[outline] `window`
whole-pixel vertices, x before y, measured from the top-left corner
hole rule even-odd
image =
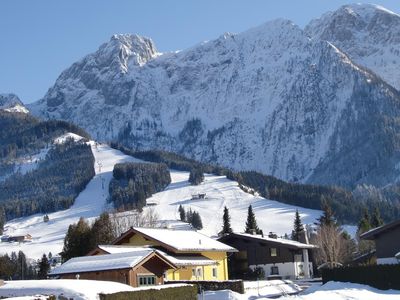
[[[156,284],[156,277],[152,275],[138,275],[138,278],[139,286],[143,286],[154,285]]]
[[[271,275],[279,275],[279,270],[277,266],[271,266]]]
[[[200,278],[202,277],[202,268],[197,268],[197,277]]]
[[[277,248],[270,248],[270,256],[272,257],[276,257],[277,255]]]
[[[215,278],[219,277],[218,276],[217,267],[213,267],[212,272],[212,276]]]
[[[197,279],[201,279],[202,277],[202,268],[200,267],[196,267],[198,268],[193,268],[192,271],[192,277],[195,277]]]

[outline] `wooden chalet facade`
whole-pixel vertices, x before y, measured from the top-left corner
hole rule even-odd
[[[317,247],[316,246],[276,237],[276,235],[265,236],[253,234],[237,233],[233,233],[223,236],[218,240],[235,248],[240,252],[235,253],[229,257],[228,265],[230,270],[236,277],[240,277],[247,272],[249,268],[254,269],[259,266],[264,269],[265,275],[267,279],[278,278],[286,279],[309,278],[313,276],[313,266],[311,260],[312,254],[311,250]]]
[[[376,252],[375,252],[377,264],[396,264],[400,262],[396,255],[400,253],[400,219],[390,223],[373,229],[361,235],[360,238],[366,240],[371,240],[375,241]]]
[[[229,252],[236,252],[236,249],[204,235],[192,230],[178,230],[155,228],[131,228],[113,242],[113,246],[132,247],[140,247],[147,246],[157,250],[164,256],[168,258],[177,268],[168,270],[165,275],[166,279],[170,281],[179,280],[229,280],[227,258]],[[97,255],[102,252],[98,250]],[[92,255],[96,253],[92,251]]]
[[[176,269],[176,266],[158,253],[152,249],[136,248],[138,249],[132,249],[128,252],[94,256],[89,256],[73,258],[53,270],[49,275],[50,277],[64,279],[78,279],[97,280],[112,281],[130,285],[134,287],[164,284],[164,273],[170,269]]]

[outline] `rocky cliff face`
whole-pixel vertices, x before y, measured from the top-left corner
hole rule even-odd
[[[380,6],[365,4],[354,4],[350,5],[346,5],[334,12],[328,13],[318,19],[311,21],[309,25],[305,28],[305,32],[310,36],[316,39],[329,41],[348,55],[355,62],[370,69],[380,76],[387,82],[397,89],[400,89],[400,16]]]
[[[222,164],[237,169],[255,170],[291,181],[312,182],[353,186],[362,182],[383,185],[396,179],[400,172],[395,166],[399,160],[398,125],[400,97],[398,92],[373,72],[356,63],[340,48],[320,37],[310,25],[305,32],[288,20],[276,20],[240,34],[225,34],[217,39],[180,52],[159,54],[151,40],[134,35],[115,35],[95,53],[89,55],[62,73],[45,97],[30,107],[35,114],[48,118],[60,118],[74,122],[83,127],[99,140],[118,140],[134,148],[145,149],[158,148],[177,152],[204,161]],[[331,14],[323,18],[332,18]]]

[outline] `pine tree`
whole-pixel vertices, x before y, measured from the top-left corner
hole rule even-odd
[[[225,205],[224,209],[223,218],[223,227],[221,232],[219,233],[223,235],[225,234],[229,234],[233,232],[232,227],[231,229],[230,218],[229,211],[227,207]]]
[[[194,168],[190,170],[189,178],[189,182],[193,185],[198,185],[202,182],[204,181],[204,175],[202,170],[198,168]]]
[[[380,211],[379,211],[378,207],[375,207],[373,214],[371,218],[370,225],[371,223],[371,228],[375,228],[383,225],[383,221],[380,215]]]
[[[26,258],[25,254],[21,251],[18,252],[16,268],[15,279],[19,279],[21,280],[26,279],[26,276],[28,269]]]
[[[318,221],[319,222],[315,225],[323,226],[321,225],[332,226],[338,227],[338,225],[331,207],[328,202],[324,199],[323,198],[321,205],[323,212],[323,213],[320,218],[317,219]]]
[[[45,222],[49,222],[49,217],[46,213],[46,215],[44,215],[43,220]]]
[[[178,211],[179,211],[180,219],[181,221],[185,222],[186,220],[186,215],[185,210],[182,205],[180,205]]]
[[[4,226],[6,221],[4,208],[1,205],[0,207],[0,235],[2,235],[4,230]]]
[[[360,235],[366,232],[371,229],[370,217],[367,209],[365,207],[364,209],[363,214],[358,224],[357,234],[356,235],[358,243],[358,252],[362,254],[363,253],[367,253],[371,251],[374,247],[374,243],[373,241],[363,240],[360,238]]]
[[[64,262],[69,259],[74,257],[83,256],[87,254],[91,250],[91,246],[89,242],[91,235],[91,229],[89,225],[82,216],[76,224],[71,224],[68,229],[67,233],[64,239],[64,245],[63,250],[61,254],[62,259]]]
[[[363,215],[358,224],[358,230],[357,230],[359,234],[361,234],[371,229],[371,226],[369,214],[367,209],[365,207],[363,214]]]
[[[201,230],[203,227],[201,218],[199,213],[195,211],[194,211],[192,215],[192,221],[191,223],[193,227],[199,230]]]
[[[115,238],[114,228],[109,215],[107,212],[103,212],[98,218],[97,217],[90,231],[90,238],[89,245],[88,247],[89,251],[99,245],[104,244],[110,244]]]
[[[249,233],[250,235],[254,230],[256,234],[261,234],[261,232],[257,224],[257,223],[254,212],[253,213],[252,205],[249,205],[248,210],[247,220],[246,222],[245,233]]]
[[[190,223],[191,224],[192,224],[193,216],[193,212],[191,208],[189,208],[189,209],[186,213],[186,222]]]
[[[43,254],[41,261],[40,260],[39,265],[38,278],[41,279],[46,279],[49,271],[50,269],[50,265],[47,257],[46,254]]]
[[[301,235],[304,231],[304,227],[301,221],[300,215],[298,211],[299,210],[296,210],[294,222],[294,227],[292,235],[292,239],[296,241],[300,241],[300,237]]]

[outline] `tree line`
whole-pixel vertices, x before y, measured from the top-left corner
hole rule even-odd
[[[75,199],[93,177],[95,173],[94,168],[94,158],[90,146],[82,142],[76,142],[67,139],[66,143],[54,145],[49,151],[45,159],[39,163],[38,168],[23,175],[16,173],[0,183],[0,223],[2,222],[1,211],[4,209],[6,220],[38,213],[46,213],[68,208],[72,205]]]
[[[198,230],[200,230],[204,227],[203,226],[200,214],[196,211],[195,211],[190,208],[189,209],[187,212],[181,204],[178,209],[179,215],[180,215],[180,219],[182,222],[186,222],[192,225],[192,227]]]
[[[2,129],[0,133],[0,161],[9,161],[25,154],[30,154],[47,146],[57,137],[65,133],[70,132],[77,134],[85,138],[90,139],[90,135],[85,131],[72,123],[56,120],[41,121],[29,114],[17,114],[4,111],[0,111],[0,128]]]
[[[109,188],[110,200],[113,204],[115,209],[120,210],[127,210],[136,209],[141,210],[146,204],[146,199],[152,196],[152,194],[162,191],[170,184],[171,179],[168,167],[164,164],[160,163],[121,163],[115,165],[113,171],[113,177],[110,183]]]

